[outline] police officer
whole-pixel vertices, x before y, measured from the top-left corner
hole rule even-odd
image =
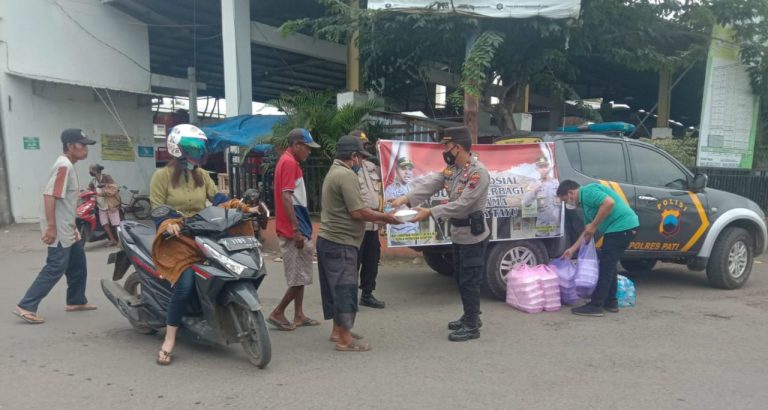
[[[381,309],[386,307],[385,302],[378,299],[372,294],[376,287],[376,282],[380,257],[379,225],[372,222],[366,222],[363,241],[359,248],[358,263],[361,290],[360,305]],[[381,211],[383,208],[381,186],[381,173],[379,167],[370,159],[362,159],[361,168],[357,175],[360,185],[360,192],[367,206],[374,210]],[[365,132],[360,130],[354,130],[349,134],[360,139],[366,151],[370,152],[372,146]]]
[[[432,174],[419,179],[407,194],[393,201],[393,207],[405,204],[421,204],[443,188],[447,190],[449,202],[429,208],[415,208],[419,213],[411,220],[420,221],[432,217],[449,220],[452,245],[454,273],[461,296],[464,312],[460,319],[449,323],[448,328],[453,331],[449,336],[450,341],[464,341],[480,338],[480,286],[485,270],[485,252],[488,244],[489,230],[484,217],[489,183],[489,174],[484,165],[471,155],[471,139],[469,130],[465,126],[444,129],[440,142],[444,144],[443,157],[447,167],[440,173]]]
[[[523,205],[527,207],[535,201],[537,206],[536,231],[536,236],[551,236],[556,234],[559,230],[561,208],[559,199],[557,195],[557,189],[560,183],[552,175],[552,169],[550,163],[546,157],[542,155],[537,159],[535,164],[540,175],[540,180],[527,190],[523,198]]]

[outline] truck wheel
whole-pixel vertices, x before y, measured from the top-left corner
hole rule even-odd
[[[454,272],[452,260],[452,255],[449,249],[446,251],[423,251],[423,256],[426,263],[429,267],[441,275],[448,276],[452,276]]]
[[[742,228],[732,227],[724,229],[714,244],[706,270],[708,280],[711,286],[724,289],[734,289],[742,287],[750,276],[753,263],[753,240],[749,232]]]
[[[547,251],[543,244],[538,241],[506,241],[491,244],[486,260],[486,276],[485,284],[487,288],[493,296],[500,300],[506,300],[506,280],[505,275],[519,264],[524,263],[530,266],[534,266],[548,263],[549,259]]]
[[[644,272],[651,271],[655,266],[658,260],[650,259],[631,259],[627,260],[621,260],[620,262],[622,267],[626,270],[631,273],[638,272]]]

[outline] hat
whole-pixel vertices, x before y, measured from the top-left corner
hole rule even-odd
[[[414,168],[414,166],[410,160],[406,157],[401,157],[397,159],[397,166],[400,168]]]
[[[446,128],[442,132],[441,138],[439,142],[442,144],[447,144],[448,142],[452,142],[458,145],[471,145],[471,136],[470,132],[468,128],[463,126]]]
[[[367,152],[363,146],[362,141],[357,137],[353,135],[345,135],[340,138],[337,142],[336,147],[336,154],[357,153],[367,158],[371,157],[371,154]]]
[[[320,148],[320,145],[315,142],[312,137],[309,131],[303,128],[294,128],[287,134],[287,138],[289,145],[298,142],[303,143],[313,148]]]
[[[348,134],[357,137],[364,143],[370,142],[369,141],[369,139],[364,131],[360,130],[353,130]]]
[[[63,144],[72,143],[81,143],[87,145],[93,145],[97,142],[91,139],[90,139],[85,135],[81,129],[73,129],[65,129],[61,134],[61,140]]]
[[[104,170],[104,167],[101,165],[97,163],[93,164],[92,163],[89,167],[89,170],[93,171],[100,172]]]
[[[543,155],[539,156],[535,162],[536,165],[539,166],[545,165],[547,166],[550,164],[548,159],[544,156]]]

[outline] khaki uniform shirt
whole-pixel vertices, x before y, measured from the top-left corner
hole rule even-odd
[[[357,174],[360,185],[361,194],[366,204],[371,208],[375,210],[381,211],[382,207],[381,190],[381,179],[379,167],[370,161],[364,160],[361,169]],[[378,230],[378,226],[371,222],[365,222],[365,231],[374,231]]]
[[[432,215],[436,218],[441,219],[453,218],[458,219],[466,219],[472,212],[485,210],[487,202],[487,196],[490,180],[489,173],[483,164],[472,156],[469,161],[462,167],[454,165],[446,167],[442,172],[428,175],[419,179],[406,196],[412,205],[423,203],[441,189],[445,189],[449,198],[447,203],[438,205],[431,208]],[[478,243],[487,238],[490,232],[486,221],[484,233],[477,236],[473,235],[469,226],[457,227],[450,224],[450,236],[453,243],[458,244],[471,244]]]

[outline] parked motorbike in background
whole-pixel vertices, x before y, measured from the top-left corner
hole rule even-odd
[[[227,230],[242,223],[253,223],[240,210],[209,207],[182,222],[181,234],[194,238],[196,244],[207,260],[192,266],[195,276],[196,296],[188,307],[181,324],[181,332],[191,335],[194,339],[222,345],[241,343],[249,361],[260,368],[265,368],[271,359],[271,344],[257,291],[266,275],[266,266],[262,257],[260,242],[252,236],[232,237],[227,234]],[[118,229],[118,237],[123,249],[110,255],[108,263],[115,265],[112,279],[102,279],[101,284],[105,295],[139,333],[152,334],[165,326],[167,311],[173,291],[169,282],[159,276],[152,260],[152,246],[156,233],[155,229],[132,221],[124,221]],[[153,218],[163,218],[173,211],[166,205],[152,210]],[[118,282],[132,266],[134,270],[121,286]]]
[[[95,242],[105,240],[108,238],[103,226],[102,225],[98,213],[98,207],[96,201],[97,193],[94,191],[87,190],[80,193],[79,200],[79,204],[76,211],[76,227],[84,244],[91,242]]]

